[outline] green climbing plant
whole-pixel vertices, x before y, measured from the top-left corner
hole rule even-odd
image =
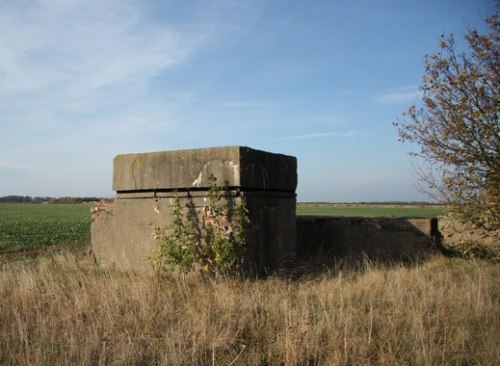
[[[241,203],[235,204],[234,199],[229,196],[227,186],[218,184],[217,179],[214,175],[209,175],[209,187],[208,194],[209,204],[205,209],[205,213],[203,217],[202,237],[204,241],[201,254],[202,269],[207,272],[216,273],[223,273],[232,272],[238,269],[243,262],[244,257],[245,239],[245,228],[249,222],[248,213],[244,197],[241,198]]]
[[[170,209],[171,223],[168,228],[155,227],[153,233],[154,238],[158,241],[157,251],[155,257],[149,259],[158,271],[176,272],[184,275],[198,268],[207,273],[216,274],[237,272],[244,260],[245,240],[245,234],[249,219],[244,196],[238,202],[229,191],[227,185],[217,183],[217,179],[213,174],[209,176],[208,204],[203,210],[201,228],[197,218],[192,215],[187,215],[177,194],[172,200]]]
[[[185,219],[178,195],[171,200],[171,205],[170,212],[172,219],[171,229],[169,233],[158,226],[154,228],[153,236],[158,240],[159,244],[157,248],[156,256],[153,261],[158,270],[169,271],[178,270],[180,273],[185,274],[193,270],[196,261],[199,254],[199,241],[197,237],[195,227],[192,221]]]

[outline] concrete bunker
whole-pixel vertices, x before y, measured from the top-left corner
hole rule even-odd
[[[366,253],[369,257],[386,258],[415,258],[435,250],[440,236],[437,227],[437,219],[411,218],[360,218],[296,216],[297,161],[295,157],[252,149],[247,147],[234,146],[119,155],[113,160],[113,189],[117,192],[113,205],[98,208],[94,211],[91,232],[92,250],[98,263],[107,265],[111,264],[123,269],[150,270],[152,265],[144,259],[153,255],[158,244],[152,234],[156,226],[167,227],[171,224],[170,210],[171,198],[178,197],[187,214],[201,225],[206,204],[209,185],[208,177],[212,174],[221,182],[226,182],[228,189],[228,201],[237,204],[245,197],[250,223],[246,233],[246,246],[245,261],[247,268],[257,272],[277,266],[281,261],[298,256],[302,259],[331,255],[343,257]]]
[[[154,254],[157,244],[152,235],[155,226],[166,226],[170,224],[170,199],[175,196],[179,198],[182,206],[186,208],[189,215],[201,223],[206,205],[209,186],[208,177],[212,174],[221,182],[225,182],[231,201],[238,203],[244,196],[249,214],[250,224],[246,232],[245,264],[253,270],[261,271],[268,267],[276,266],[280,260],[295,253],[296,239],[296,208],[297,162],[295,157],[261,151],[246,147],[232,146],[135,154],[117,155],[113,162],[113,189],[117,192],[113,205],[95,210],[91,233],[92,249],[98,264],[112,264],[123,269],[148,270],[152,266],[144,259]]]

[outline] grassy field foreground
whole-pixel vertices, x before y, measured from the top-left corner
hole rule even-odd
[[[39,260],[36,264],[10,263],[0,269],[0,363],[11,365],[99,365],[362,365],[497,365],[500,360],[500,288],[498,284],[500,266],[488,263],[436,257],[424,263],[409,267],[379,267],[366,262],[356,267],[339,264],[319,275],[306,275],[295,281],[278,275],[258,280],[221,279],[203,280],[195,275],[184,280],[166,279],[158,282],[150,276],[99,269],[89,262],[70,255],[60,255]]]

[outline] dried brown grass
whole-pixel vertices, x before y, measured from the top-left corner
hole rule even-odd
[[[497,365],[500,360],[500,288],[498,284],[500,265],[437,257],[411,268],[398,265],[381,267],[367,263],[356,269],[340,265],[319,275],[311,275],[295,280],[274,276],[258,280],[243,280],[231,278],[204,280],[194,276],[184,279],[155,281],[151,276],[100,269],[69,254],[39,260],[36,264],[9,264],[0,271],[0,363],[9,365],[338,365]]]

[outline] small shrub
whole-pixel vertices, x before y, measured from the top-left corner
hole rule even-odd
[[[217,184],[217,180],[214,175],[210,175],[209,180],[209,190],[208,192],[209,204],[205,209],[205,215],[203,220],[202,237],[206,244],[202,247],[201,262],[205,271],[213,273],[230,272],[238,269],[243,262],[243,254],[245,243],[245,226],[249,222],[248,213],[244,199],[242,197],[242,203],[235,205],[233,200],[227,197],[228,202],[225,206],[221,200],[226,196],[228,191],[227,186]]]
[[[453,243],[447,243],[445,242],[444,246],[453,256],[457,256],[466,259],[478,259],[485,260],[489,261],[493,263],[500,263],[500,247],[489,246],[480,241],[465,241],[467,242]]]
[[[208,195],[209,203],[204,209],[202,227],[197,227],[196,218],[184,214],[179,197],[172,199],[171,213],[172,221],[170,228],[155,227],[153,234],[159,243],[156,255],[151,261],[157,270],[171,272],[177,270],[182,274],[186,274],[194,270],[197,265],[204,271],[212,274],[223,273],[232,273],[238,270],[243,262],[245,243],[245,228],[249,221],[245,200],[241,197],[241,203],[237,204],[234,199],[229,193],[227,186],[218,184],[215,175],[210,175]]]
[[[153,260],[153,264],[160,270],[168,271],[179,270],[183,275],[191,271],[199,254],[199,241],[197,237],[193,222],[188,220],[184,219],[179,197],[177,196],[172,199],[171,205],[172,227],[172,232],[167,235],[166,232],[159,227],[155,227],[153,235],[159,241],[156,256]]]
[[[465,258],[466,259],[483,259],[495,263],[500,263],[500,246],[499,242],[500,234],[500,230],[492,230],[483,228],[479,228],[471,222],[463,220],[461,216],[458,216],[452,213],[449,213],[441,219],[440,230],[444,236],[443,241],[443,246],[451,255]]]

